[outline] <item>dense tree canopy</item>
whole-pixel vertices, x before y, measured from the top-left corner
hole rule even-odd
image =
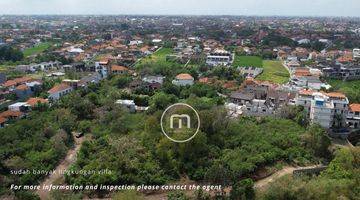
[[[22,52],[19,50],[9,46],[1,46],[0,49],[0,62],[3,61],[10,61],[14,62],[22,60],[24,56]]]

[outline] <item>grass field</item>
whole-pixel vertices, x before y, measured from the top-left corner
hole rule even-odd
[[[334,88],[331,88],[335,91],[339,91],[342,92],[349,98],[350,102],[355,103],[359,103],[360,101],[360,80],[349,81],[345,81],[332,79],[327,79],[328,84],[329,84]]]
[[[41,43],[31,48],[25,49],[24,52],[23,51],[25,57],[26,57],[37,54],[41,53],[50,47],[51,47],[52,44],[49,42],[44,42],[46,43]]]
[[[233,66],[237,67],[248,66],[260,67],[264,68],[264,70],[262,74],[257,77],[258,80],[270,81],[276,83],[282,84],[288,82],[290,75],[289,73],[280,61],[273,61],[265,60],[263,61],[261,57],[255,56],[235,56],[235,60],[234,61]]]
[[[173,49],[171,48],[162,48],[160,49],[151,55],[145,57],[138,62],[135,66],[140,68],[144,65],[142,64],[160,65],[165,66],[183,66],[183,65],[176,62],[167,61],[166,58],[169,55],[173,54]]]
[[[265,60],[263,62],[263,66],[264,70],[262,74],[257,77],[258,80],[269,81],[276,83],[283,84],[288,82],[289,80],[290,74],[282,64],[281,61],[277,61]]]
[[[14,66],[12,65],[0,65],[0,72],[3,72],[14,68]]]
[[[262,67],[263,65],[262,58],[261,58],[257,56],[237,56],[236,54],[233,64],[234,67],[244,67],[249,66],[258,67]]]
[[[162,48],[160,49],[151,55],[147,57],[143,58],[141,62],[166,62],[166,56],[172,54],[173,52],[174,51],[170,48]]]

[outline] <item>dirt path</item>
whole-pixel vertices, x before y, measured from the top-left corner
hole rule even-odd
[[[289,166],[285,166],[284,168],[279,171],[276,172],[268,177],[267,177],[256,182],[255,183],[254,188],[256,189],[260,189],[264,188],[270,184],[272,182],[277,179],[281,178],[283,176],[288,175],[293,173],[296,168],[297,170],[297,168]]]
[[[312,165],[314,166],[302,167],[298,167],[286,166],[282,169],[281,170],[276,172],[268,177],[265,178],[260,180],[256,181],[254,187],[256,189],[264,189],[271,183],[277,179],[278,179],[286,175],[293,174],[294,171],[296,170],[313,168],[321,166],[322,165]]]
[[[254,188],[258,190],[262,190],[268,188],[269,184],[278,179],[284,176],[288,175],[292,175],[295,170],[313,168],[321,166],[319,165],[312,165],[314,166],[302,167],[285,166],[282,169],[267,177],[262,179],[255,182]],[[156,194],[146,195],[144,197],[145,200],[167,200],[167,192],[161,192]],[[184,191],[184,193],[188,196],[192,196],[194,195],[194,191]],[[225,193],[229,194],[231,190],[231,187],[226,187],[224,190]]]
[[[56,166],[55,172],[50,175],[40,184],[41,188],[41,189],[36,192],[40,197],[41,200],[47,200],[49,197],[49,192],[48,190],[44,190],[42,189],[44,185],[50,185],[52,184],[63,176],[60,172],[70,168],[68,167],[76,161],[76,156],[79,151],[81,147],[81,144],[85,141],[85,137],[79,138],[74,137],[75,143],[75,147],[69,150],[67,153],[66,157],[61,161],[57,167]]]

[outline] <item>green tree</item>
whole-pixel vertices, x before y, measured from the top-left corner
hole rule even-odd
[[[176,96],[174,95],[169,95],[162,92],[158,92],[160,93],[157,93],[153,96],[150,99],[149,103],[152,110],[165,110],[167,106],[176,102],[177,100]]]
[[[331,145],[331,141],[326,132],[320,125],[311,125],[307,130],[305,134],[302,137],[305,147],[312,150],[315,156],[321,157],[324,158],[328,158],[330,157],[329,146]]]
[[[246,179],[242,180],[233,185],[230,194],[230,199],[235,200],[250,200],[255,199],[254,183],[252,179]]]

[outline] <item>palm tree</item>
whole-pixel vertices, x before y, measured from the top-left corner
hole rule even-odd
[[[341,114],[337,113],[334,115],[333,126],[333,128],[339,129],[342,128],[342,124],[343,118]]]

